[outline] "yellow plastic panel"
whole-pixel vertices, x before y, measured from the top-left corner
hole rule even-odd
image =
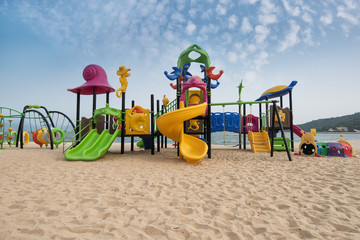
[[[126,111],[126,135],[143,135],[150,134],[150,113],[149,109],[145,109],[140,106],[136,106],[131,109],[127,110]]]

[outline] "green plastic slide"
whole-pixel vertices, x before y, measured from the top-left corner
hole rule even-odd
[[[104,130],[100,135],[97,133],[97,129],[92,129],[88,134],[81,142],[81,143],[74,148],[68,150],[65,154],[65,158],[70,161],[79,161],[77,160],[86,161],[92,161],[97,159],[104,155],[110,147],[115,139],[120,133],[121,130],[117,129],[114,134],[110,134],[108,130]]]

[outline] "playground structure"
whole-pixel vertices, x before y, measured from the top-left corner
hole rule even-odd
[[[115,94],[122,99],[121,110],[109,107],[109,94],[115,91],[108,82],[105,71],[99,66],[94,64],[85,67],[83,74],[86,83],[76,88],[68,90],[77,94],[77,124],[73,144],[64,150],[66,160],[82,160],[89,161],[97,159],[107,152],[112,143],[117,137],[121,137],[121,154],[124,154],[124,137],[131,137],[131,147],[133,151],[133,137],[137,136],[143,139],[136,144],[152,150],[150,154],[154,154],[154,137],[158,140],[158,151],[160,151],[159,140],[162,134],[178,143],[178,153],[180,157],[191,163],[198,163],[207,154],[211,158],[211,106],[220,104],[211,104],[211,89],[217,88],[220,84],[219,79],[224,72],[220,71],[218,75],[213,73],[215,67],[211,67],[209,58],[206,52],[197,45],[193,45],[180,54],[177,66],[172,73],[163,72],[171,82],[176,80],[176,85],[169,84],[176,92],[177,99],[170,102],[164,95],[163,100],[164,106],[160,112],[159,104],[157,100],[157,115],[154,110],[154,96],[150,95],[151,109],[145,109],[135,105],[133,100],[131,109],[125,109],[126,90],[128,85],[127,79],[130,75],[130,70],[123,66],[117,71],[121,85]],[[240,110],[243,105],[245,127],[240,132],[244,132],[244,148],[246,148],[245,141],[246,134],[253,132],[252,136],[261,134],[254,131],[259,131],[258,118],[250,114],[246,115],[246,104],[250,104],[276,103],[275,101],[245,102],[241,101],[239,95],[239,101],[231,103],[221,103],[221,105],[238,104]],[[80,114],[80,95],[93,95],[93,115],[87,129],[90,131],[84,131],[85,127],[81,127]],[[200,63],[200,68],[204,78],[193,76],[188,70],[193,62]],[[261,151],[258,145],[269,143],[269,139],[261,139],[259,144],[259,138],[250,138],[251,145],[254,152]],[[106,108],[96,109],[96,95],[106,93]],[[105,115],[106,117],[104,130],[99,131],[98,118]],[[201,55],[195,59],[190,58],[189,54],[194,51]],[[266,144],[266,151],[272,154],[269,144]],[[240,92],[242,87],[242,82],[239,87]],[[156,124],[158,129],[155,130],[155,118]],[[201,134],[205,138],[200,138]]]
[[[19,133],[15,131],[15,125],[17,125],[21,118],[22,114],[18,111],[10,108],[4,107],[0,107],[0,149],[4,149],[4,142],[8,144],[11,148],[11,146],[16,144],[16,139]],[[23,136],[23,138],[24,144],[28,144],[29,140],[29,136],[28,132],[24,132],[22,136]]]
[[[291,151],[294,151],[294,133],[301,137],[301,129],[293,124],[293,116],[292,95],[292,91],[294,87],[297,83],[297,81],[293,81],[288,85],[281,85],[275,86],[265,91],[256,101],[268,100],[270,99],[279,98],[280,106],[277,106],[277,110],[279,113],[280,117],[276,117],[274,123],[275,131],[275,135],[280,128],[279,124],[281,123],[284,129],[290,129],[290,139],[285,139],[282,141],[274,136],[275,141],[278,145],[275,146],[275,150],[280,150],[278,151],[284,150],[284,142],[290,142],[291,147]],[[289,107],[285,108],[284,109],[283,98],[284,95],[289,95]],[[274,111],[274,107],[270,107],[270,115]],[[269,107],[266,104],[266,110],[267,112]],[[269,126],[272,127],[272,125]]]
[[[14,145],[22,147],[31,141],[37,144],[41,147],[50,145],[52,150],[54,143],[56,147],[65,140],[65,132],[71,132],[74,127],[74,125],[69,117],[63,113],[58,111],[48,111],[45,107],[37,105],[26,105],[22,112],[13,109],[2,107],[0,107],[0,119],[1,125],[0,138],[1,148],[3,148],[4,136],[4,132],[8,131],[6,138],[7,142],[10,146]],[[6,129],[6,122],[9,122],[9,126]],[[38,110],[43,108],[43,113]],[[15,126],[17,126],[17,131],[15,131]]]
[[[299,153],[296,153],[296,155],[308,156],[325,157],[358,157],[357,155],[353,155],[353,148],[351,144],[347,141],[343,139],[343,134],[340,135],[340,139],[336,142],[317,142],[313,134],[311,133],[306,133],[302,133],[301,141],[299,145]]]
[[[105,70],[94,64],[88,65],[83,72],[83,77],[86,82],[79,87],[67,90],[77,94],[76,119],[76,125],[64,114],[54,111],[48,111],[45,107],[37,105],[26,105],[21,113],[7,115],[0,113],[1,132],[0,137],[2,148],[5,137],[5,119],[12,115],[20,119],[18,133],[12,133],[11,121],[8,121],[10,125],[7,129],[7,142],[11,145],[20,143],[21,147],[29,142],[29,135],[24,129],[26,120],[32,119],[39,122],[39,127],[35,125],[35,131],[31,130],[33,141],[41,147],[50,145],[52,150],[54,143],[57,147],[62,142],[66,160],[77,160],[90,161],[98,159],[106,153],[116,138],[121,137],[121,154],[124,154],[124,145],[126,136],[131,138],[131,152],[134,146],[134,136],[142,139],[136,145],[150,150],[153,155],[155,150],[154,144],[157,137],[157,149],[160,151],[160,138],[171,138],[177,147],[179,157],[191,163],[198,163],[207,155],[211,159],[211,132],[224,131],[239,133],[239,149],[246,148],[246,141],[249,140],[252,152],[269,152],[272,158],[274,150],[287,150],[288,159],[291,160],[289,145],[293,151],[293,132],[304,139],[307,135],[300,128],[293,124],[292,101],[291,91],[297,82],[293,81],[290,85],[283,85],[274,87],[264,92],[261,97],[253,101],[241,101],[241,94],[243,86],[242,80],[239,86],[239,98],[236,102],[211,103],[211,91],[219,86],[223,72],[221,69],[218,74],[214,74],[215,67],[210,65],[209,55],[199,45],[192,45],[180,54],[177,65],[170,74],[165,71],[166,77],[172,81],[176,80],[176,84],[170,83],[170,87],[176,90],[176,99],[171,101],[163,94],[163,106],[160,111],[160,103],[157,99],[157,114],[154,105],[154,95],[150,96],[151,109],[145,109],[132,101],[131,108],[125,108],[126,89],[128,85],[129,70],[124,66],[119,67],[117,72],[121,86],[116,92],[117,97],[122,99],[121,110],[109,107],[109,94],[116,91],[109,84]],[[318,152],[323,156],[326,148],[330,154],[346,156],[352,156],[352,146],[343,139],[338,141],[342,148],[329,144],[325,147],[318,142],[309,147],[304,145],[302,153],[307,156]],[[93,95],[93,107],[92,116],[87,120],[83,117],[80,122],[80,95]],[[68,121],[72,127],[70,131],[59,128],[54,123],[52,114],[57,114]],[[106,107],[96,109],[96,99],[98,94],[106,94]],[[191,74],[189,70],[193,63],[198,63],[203,76],[199,77]],[[225,112],[226,105],[238,105],[238,112]],[[289,94],[290,108],[283,108],[283,96]],[[291,129],[291,140],[285,138],[284,129]],[[223,106],[223,113],[210,111],[216,106]],[[259,116],[253,115],[252,110],[253,106],[259,106]],[[199,57],[191,58],[189,54],[193,52],[199,53]],[[268,100],[275,97],[280,97],[280,107],[277,100]],[[281,137],[276,137],[276,131],[281,131]],[[68,141],[73,143],[69,146],[64,147]],[[45,115],[38,111],[40,109],[44,110]],[[249,107],[251,112],[246,114]],[[64,141],[66,137],[71,140]],[[330,152],[335,148],[335,153]]]
[[[33,141],[41,147],[50,145],[52,150],[55,143],[56,147],[62,142],[66,160],[90,161],[97,159],[105,154],[117,137],[121,137],[121,154],[124,154],[124,143],[125,137],[131,137],[131,148],[133,152],[134,136],[142,138],[136,145],[150,150],[154,155],[154,137],[158,140],[157,148],[160,152],[160,138],[167,137],[175,141],[179,157],[191,163],[198,163],[207,155],[211,159],[211,132],[227,131],[239,134],[239,149],[246,148],[247,137],[253,152],[269,152],[272,157],[274,150],[286,150],[290,162],[291,158],[289,144],[294,151],[293,133],[305,139],[307,135],[297,126],[293,124],[292,89],[298,83],[294,81],[287,85],[276,86],[265,91],[262,96],[254,101],[241,101],[241,92],[243,87],[242,80],[239,86],[239,98],[237,102],[211,103],[211,91],[220,85],[219,80],[223,73],[221,69],[218,74],[214,74],[215,67],[210,65],[210,60],[207,52],[197,45],[192,45],[180,54],[177,65],[170,74],[165,71],[166,77],[172,81],[176,80],[176,84],[170,83],[171,88],[176,90],[176,99],[170,102],[163,94],[163,106],[160,111],[159,99],[157,103],[157,114],[154,108],[154,95],[150,96],[151,109],[145,109],[140,106],[135,106],[134,100],[130,109],[125,109],[125,97],[128,84],[127,79],[130,75],[129,70],[125,66],[121,66],[117,72],[121,86],[116,92],[117,97],[122,99],[121,110],[109,107],[109,94],[116,91],[108,82],[106,72],[100,66],[93,64],[86,66],[83,72],[83,77],[86,82],[79,87],[67,90],[77,94],[76,119],[76,127],[65,114],[55,111],[48,111],[45,107],[37,105],[26,105],[22,113],[12,110],[15,114],[5,114],[0,112],[1,129],[0,134],[1,149],[5,138],[9,145],[20,144],[21,148],[30,141],[30,135],[24,129],[26,120],[32,120],[38,121],[39,127],[35,125],[35,130],[30,126]],[[307,155],[314,154],[336,156],[352,156],[352,146],[342,138],[337,144],[312,142],[301,145],[301,155]],[[83,117],[80,122],[80,95],[93,95],[93,107],[92,116],[88,119]],[[60,116],[71,125],[70,130],[57,127],[51,114]],[[96,109],[96,97],[100,94],[106,94],[106,107]],[[192,75],[189,70],[193,63],[199,63],[203,77]],[[21,119],[19,125],[18,132],[13,131],[11,117]],[[226,105],[238,105],[239,112],[225,112]],[[283,108],[283,96],[289,94],[290,108]],[[252,115],[252,106],[256,104],[259,108],[259,116]],[[211,111],[213,106],[223,106],[223,113]],[[285,138],[284,129],[290,129],[291,135],[291,140]],[[65,138],[69,138],[72,143],[69,147],[65,147]],[[200,55],[193,59],[189,54],[195,52]],[[280,97],[280,106],[277,106],[277,100],[269,99]],[[276,137],[276,131],[281,131],[281,137]],[[45,114],[38,111],[40,109],[44,110]],[[6,119],[9,126],[5,128]],[[246,113],[248,106],[250,113]],[[265,103],[265,112],[262,111]]]
[[[125,100],[128,83],[127,79],[130,75],[129,70],[125,66],[121,66],[117,72],[121,86],[116,92],[117,97],[122,99],[122,109],[120,110],[109,106],[109,94],[116,91],[108,82],[104,69],[97,65],[91,64],[84,68],[83,75],[86,83],[76,88],[68,90],[77,94],[77,125],[72,143],[68,148],[64,148],[65,158],[72,161],[77,160],[90,161],[98,159],[105,154],[117,137],[121,137],[121,154],[124,154],[124,147],[125,137],[131,137],[133,151],[133,138],[136,136],[145,138],[149,136],[150,142],[151,154],[154,154],[154,96],[151,94],[151,110],[142,108],[141,106],[134,106],[134,101],[131,109],[125,109]],[[80,95],[93,95],[93,113],[89,126],[81,126],[80,115]],[[106,93],[106,107],[102,108],[96,109],[96,95]],[[105,125],[105,130],[103,124],[98,125],[100,116],[106,116]],[[90,131],[83,131],[86,127]]]
[[[258,118],[250,114],[246,116],[246,105],[259,105],[260,113],[262,104],[272,104],[276,107],[276,101],[259,101],[245,102],[241,100],[241,91],[243,87],[241,82],[239,86],[239,100],[235,102],[219,103],[211,103],[211,89],[216,89],[219,85],[219,79],[223,73],[222,69],[217,75],[211,72],[216,68],[210,66],[210,60],[207,52],[197,45],[192,45],[181,53],[177,63],[177,67],[172,67],[173,72],[169,73],[165,71],[164,73],[168,79],[172,81],[176,80],[176,85],[170,84],[171,88],[176,89],[176,94],[177,110],[173,113],[168,113],[162,116],[157,120],[157,124],[161,133],[179,143],[179,157],[183,158],[185,154],[191,152],[190,156],[185,157],[185,161],[198,163],[207,153],[209,158],[211,158],[211,134],[212,130],[217,131],[227,130],[239,132],[239,148],[241,148],[241,133],[244,133],[244,149],[246,149],[246,134],[249,134],[249,141],[254,152],[263,151],[270,152],[273,157],[273,148],[270,144],[269,135],[259,132]],[[223,114],[223,120],[221,120],[221,114],[217,113],[211,114],[211,107],[219,105],[223,106],[230,105],[239,105],[239,113],[236,114],[232,113]],[[204,73],[203,79],[197,76],[193,76],[189,71],[192,62],[200,63],[201,72]],[[188,55],[193,51],[199,54],[198,58],[193,59]],[[260,121],[261,131],[267,130],[261,116]],[[175,120],[177,120],[176,125],[171,128],[165,126]],[[280,118],[277,107],[272,116],[275,120],[275,115]],[[287,145],[285,144],[289,159],[291,159]],[[192,114],[185,114],[186,110],[195,112]],[[201,90],[189,90],[195,87]],[[241,117],[241,111],[242,107],[244,117]],[[285,140],[284,132],[282,128],[282,135]],[[199,135],[205,137],[200,140]],[[279,127],[283,128],[281,122]],[[215,85],[211,81],[216,81]],[[265,114],[265,118],[269,117]]]
[[[64,142],[66,133],[71,131],[75,128],[74,124],[69,117],[65,114],[61,112],[57,111],[48,111],[46,107],[38,105],[26,105],[23,109],[22,115],[19,126],[18,133],[21,135],[24,131],[25,120],[29,121],[30,132],[32,133],[32,140],[41,147],[45,144],[46,148],[49,144],[52,150],[54,143],[57,148],[60,143]],[[16,138],[16,147],[18,147],[20,142],[20,148],[23,148],[24,143],[23,138]],[[40,112],[41,108],[44,113]],[[34,121],[33,125],[30,121]]]

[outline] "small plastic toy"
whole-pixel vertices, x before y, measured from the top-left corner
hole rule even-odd
[[[314,136],[310,133],[304,133],[302,130],[302,134],[301,141],[299,147],[300,154],[304,156],[318,156],[317,151],[317,145],[316,145]]]
[[[127,77],[129,77],[131,74],[128,72],[132,69],[128,69],[124,66],[121,66],[117,72],[117,74],[119,77],[120,75],[119,80],[121,84],[121,87],[117,89],[116,94],[118,98],[121,98],[122,94],[126,92],[128,84]]]
[[[164,95],[162,100],[163,104],[165,107],[169,104],[169,99],[165,96],[167,95]]]
[[[323,157],[329,156],[327,157],[359,157],[353,154],[353,149],[350,143],[344,140],[342,134],[340,135],[341,139],[336,142],[316,142],[313,133],[316,131],[312,130],[311,133],[303,133],[299,147],[299,152],[294,155],[312,156]]]

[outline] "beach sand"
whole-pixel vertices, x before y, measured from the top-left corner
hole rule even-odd
[[[121,156],[119,144],[113,144],[109,152],[101,158],[92,162],[72,162],[66,161],[61,149],[41,149],[33,145],[27,146],[23,149],[9,148],[0,151],[0,239],[130,239],[360,239],[360,158],[342,158],[334,157],[320,158],[296,156],[292,155],[293,161],[289,162],[285,152],[275,152],[273,159],[266,153],[255,153],[230,147],[212,150],[212,159],[204,158],[199,165],[190,164],[178,159],[174,148],[163,149],[152,156],[148,150],[127,151]],[[360,141],[351,141],[355,154],[360,155]]]

